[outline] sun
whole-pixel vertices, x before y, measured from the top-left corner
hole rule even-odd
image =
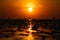
[[[31,12],[32,12],[32,8],[28,8],[28,11]]]

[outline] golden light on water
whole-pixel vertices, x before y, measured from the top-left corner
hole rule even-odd
[[[28,30],[30,33],[34,32],[38,32],[36,30],[32,30],[33,25],[30,23]]]
[[[29,30],[30,33],[32,31],[30,27]]]
[[[32,29],[32,25],[30,25],[28,31],[31,32],[33,31],[30,29]]]
[[[28,35],[27,40],[34,40],[34,39],[32,35],[33,34],[29,34],[29,37]]]

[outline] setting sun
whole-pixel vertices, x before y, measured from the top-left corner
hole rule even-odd
[[[31,12],[32,12],[32,8],[28,8],[28,11]]]
[[[19,0],[16,4],[17,8],[18,7],[17,11],[20,16],[20,13],[23,17],[28,18],[32,18],[39,17],[38,14],[42,15],[41,14],[43,9],[41,8],[43,7],[41,3],[40,5],[41,2],[39,2],[36,0],[20,0],[22,1]],[[40,12],[40,13],[39,14],[39,12]]]

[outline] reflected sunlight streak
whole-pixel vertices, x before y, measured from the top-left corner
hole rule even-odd
[[[29,34],[28,38],[26,39],[29,40],[34,40],[33,36],[31,35],[33,34]]]
[[[30,25],[28,30],[30,31],[28,32],[32,32],[31,28],[32,30],[32,25]]]

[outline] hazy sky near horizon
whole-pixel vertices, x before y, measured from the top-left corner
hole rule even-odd
[[[0,18],[9,18],[14,19],[19,18],[17,19],[22,18],[52,18],[53,17],[60,18],[60,0],[0,0]],[[30,2],[34,3],[31,5],[36,5],[32,8],[35,8],[31,10],[34,10],[34,12],[32,11],[33,12],[29,14],[29,13],[27,9],[28,8],[24,6],[27,6],[24,4],[28,4],[28,6]],[[26,12],[26,10],[27,10],[27,11]]]

